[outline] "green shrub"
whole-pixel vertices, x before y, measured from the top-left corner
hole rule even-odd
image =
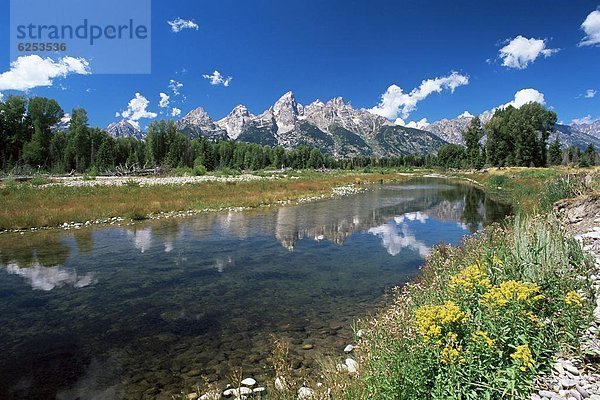
[[[196,176],[202,176],[206,175],[207,171],[206,167],[204,165],[200,164],[201,165],[195,165],[193,169],[193,174]]]
[[[491,175],[488,182],[489,187],[494,188],[507,186],[510,181],[510,180],[507,176],[503,175]]]
[[[528,398],[535,376],[549,369],[553,355],[560,351],[564,353],[577,352],[579,348],[578,338],[590,321],[594,302],[591,282],[576,278],[590,273],[593,264],[573,238],[569,238],[553,216],[515,218],[509,227],[491,227],[488,232],[467,240],[463,248],[438,247],[431,255],[421,277],[398,293],[394,305],[372,321],[364,346],[361,377],[358,384],[363,386],[364,398],[393,399],[477,399]]]
[[[30,184],[34,186],[39,186],[44,185],[50,183],[50,179],[44,176],[40,175],[35,175],[29,182]]]

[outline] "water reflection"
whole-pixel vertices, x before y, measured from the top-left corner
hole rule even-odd
[[[75,399],[86,393],[102,393],[107,387],[115,398],[169,398],[183,387],[201,381],[200,374],[222,383],[235,366],[256,377],[266,374],[270,349],[270,332],[289,341],[299,371],[310,371],[317,363],[317,353],[336,354],[352,339],[351,322],[371,311],[386,290],[413,278],[432,247],[440,242],[458,244],[462,236],[504,216],[509,208],[489,200],[484,193],[474,188],[445,182],[416,180],[404,185],[385,186],[354,196],[295,206],[244,212],[211,213],[180,220],[150,221],[131,226],[91,228],[80,231],[29,233],[24,235],[0,235],[0,354],[7,355],[0,359],[0,398],[48,398]],[[301,349],[305,341],[314,345],[314,352]]]

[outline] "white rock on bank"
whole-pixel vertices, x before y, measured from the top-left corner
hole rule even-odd
[[[313,390],[307,387],[301,387],[298,391],[298,398],[299,400],[304,399],[308,399],[313,397],[314,395],[315,394]]]
[[[345,364],[349,373],[352,374],[358,373],[359,366],[357,362],[354,360],[350,358],[348,358],[345,360]]]
[[[354,346],[350,344],[348,345],[344,348],[344,352],[347,353],[349,353],[353,351],[354,350]]]
[[[241,383],[242,385],[251,387],[255,385],[257,383],[255,379],[251,378],[245,378],[245,379],[241,381]]]
[[[274,382],[274,385],[276,389],[280,391],[284,391],[285,389],[285,382],[284,378],[280,377],[277,377]]]

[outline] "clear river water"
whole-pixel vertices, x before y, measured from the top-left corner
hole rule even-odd
[[[235,368],[263,383],[271,374],[268,361],[274,336],[289,342],[293,368],[299,374],[311,374],[322,355],[343,358],[343,348],[353,340],[353,323],[375,311],[389,290],[413,278],[434,246],[440,243],[459,244],[462,238],[489,223],[503,219],[511,207],[491,201],[481,189],[451,181],[423,178],[398,184],[375,186],[367,192],[329,200],[240,212],[209,213],[186,218],[143,222],[127,226],[106,226],[72,230],[0,235],[0,399],[118,399],[167,398],[204,379],[225,384]]]

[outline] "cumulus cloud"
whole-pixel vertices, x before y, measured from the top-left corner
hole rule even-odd
[[[595,10],[589,14],[581,25],[581,29],[586,33],[586,35],[577,46],[587,46],[600,45],[600,10]]]
[[[204,76],[202,77],[209,80],[211,85],[220,85],[220,84],[226,87],[227,87],[231,84],[230,83],[233,78],[231,76],[226,78],[218,71],[216,69],[211,75],[205,74],[201,75]]]
[[[169,82],[169,88],[173,93],[176,96],[178,96],[182,93],[180,93],[180,89],[184,86],[183,84],[175,80],[171,79]]]
[[[125,119],[131,124],[135,127],[139,129],[140,127],[138,120],[146,118],[151,119],[156,118],[157,114],[153,112],[148,111],[147,109],[149,102],[144,96],[139,93],[135,93],[135,97],[129,101],[127,109],[121,113],[117,113],[117,116],[120,116]]]
[[[545,105],[545,99],[544,94],[535,89],[531,88],[528,88],[520,90],[515,93],[513,100],[501,105],[485,111],[479,117],[484,121],[491,119],[495,111],[499,109],[503,109],[509,106],[519,108],[528,103],[532,102],[536,102],[542,105]]]
[[[500,108],[505,108],[509,106],[512,106],[516,108],[519,108],[524,105],[531,102],[536,102],[542,105],[545,105],[545,99],[544,94],[535,89],[531,88],[526,88],[516,92],[513,100],[499,107]]]
[[[160,98],[159,105],[160,108],[165,108],[169,106],[169,102],[170,96],[165,93],[161,93],[163,92],[159,93]]]
[[[572,120],[571,124],[581,125],[584,124],[591,124],[599,120],[600,120],[600,119],[593,119],[589,113],[587,116],[581,118],[575,119]]]
[[[19,57],[10,64],[10,70],[0,74],[0,90],[16,90],[23,91],[42,86],[47,87],[53,85],[53,80],[57,78],[63,78],[70,74],[78,74],[85,75],[91,73],[90,69],[89,62],[83,58],[76,58],[67,56],[55,61],[51,58],[43,58],[38,55],[31,55]]]
[[[546,40],[542,39],[529,38],[529,39],[520,35],[509,41],[499,52],[500,57],[503,61],[502,65],[511,68],[520,69],[524,69],[531,63],[541,56],[545,58],[549,57],[559,51],[561,49],[553,49],[547,48]]]
[[[167,22],[171,27],[171,31],[175,33],[177,33],[183,30],[184,29],[191,29],[198,30],[199,26],[192,20],[186,20],[181,18],[177,18],[175,19]]]
[[[425,117],[420,120],[418,121],[409,121],[407,124],[402,118],[398,118],[394,121],[396,125],[405,126],[409,128],[422,129],[423,129],[430,125]]]
[[[179,116],[181,113],[181,109],[174,107],[173,109],[172,107],[171,116],[174,117]]]
[[[423,80],[418,88],[414,88],[410,93],[405,93],[402,88],[394,84],[388,87],[385,93],[381,95],[381,101],[377,106],[370,109],[369,111],[375,114],[391,119],[401,116],[402,120],[408,118],[411,112],[417,108],[417,103],[433,93],[439,93],[448,88],[452,93],[457,87],[469,84],[469,77],[454,71],[449,75],[432,79]]]
[[[464,111],[464,112],[457,116],[457,118],[474,118],[475,116],[469,112],[468,111]]]
[[[585,92],[584,97],[587,98],[594,98],[597,93],[597,91],[592,89],[589,89]]]

